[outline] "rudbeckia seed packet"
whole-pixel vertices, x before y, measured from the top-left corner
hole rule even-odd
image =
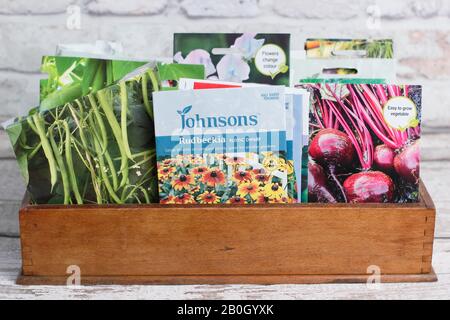
[[[309,138],[309,91],[302,89],[285,87],[285,94],[286,116],[286,137],[288,182],[288,192],[289,198],[296,202],[307,202],[307,177],[308,179],[307,164],[308,160],[307,153],[307,149]],[[228,82],[220,81],[191,79],[181,78],[179,81],[179,90],[192,90],[222,88],[236,88],[261,86],[261,84]]]
[[[198,64],[204,64],[207,79],[236,82],[248,82],[289,86],[290,34],[236,33],[175,33],[174,38],[174,61],[179,63]]]
[[[288,202],[286,154],[286,122],[284,94],[284,88],[277,86],[262,86],[249,88],[178,91],[157,92],[153,94],[155,117],[156,148],[160,202],[177,204],[190,203],[214,204],[221,203],[240,203],[244,204]]]

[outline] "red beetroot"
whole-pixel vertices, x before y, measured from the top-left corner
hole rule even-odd
[[[347,201],[345,193],[341,183],[336,176],[336,168],[344,168],[348,166],[352,163],[354,156],[354,147],[349,137],[344,133],[338,130],[329,128],[327,129],[322,129],[315,135],[310,144],[309,153],[311,157],[325,167],[328,171],[330,176],[334,181],[336,185],[340,190],[345,201]]]
[[[412,144],[405,147],[394,159],[394,166],[395,170],[400,177],[409,182],[413,183],[417,183],[420,175],[420,157],[419,142],[417,141]]]
[[[352,142],[346,134],[336,129],[321,129],[310,142],[309,153],[313,159],[328,167],[343,167],[347,166],[352,162],[354,155],[354,148]]]
[[[390,173],[394,171],[394,160],[395,154],[394,150],[383,144],[384,145],[379,145],[375,148],[374,157],[374,163],[377,168],[382,171],[386,173]]]
[[[370,171],[353,174],[345,180],[343,185],[346,193],[348,202],[355,203],[376,203],[393,202],[394,186],[392,179],[384,173],[379,171]]]
[[[326,177],[323,169],[320,165],[313,161],[309,161],[308,166],[308,191],[310,199],[314,201],[332,203],[336,203],[337,201],[331,193],[326,186]]]

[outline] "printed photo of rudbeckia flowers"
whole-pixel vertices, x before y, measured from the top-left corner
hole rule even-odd
[[[160,203],[165,204],[217,204],[221,203],[232,204],[279,203],[291,203],[293,199],[289,197],[287,187],[287,174],[290,168],[284,157],[278,153],[267,152],[258,154],[254,153],[201,155],[178,155],[174,157],[158,158],[158,175]]]

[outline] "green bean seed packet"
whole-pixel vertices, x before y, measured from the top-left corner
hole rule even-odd
[[[32,109],[28,116],[14,119],[6,128],[14,149],[20,170],[26,182],[32,204],[100,204],[149,203],[158,201],[156,170],[152,93],[161,89],[157,68],[150,68],[141,73],[99,90],[47,110]],[[192,66],[196,71],[203,70],[201,66]],[[191,72],[181,76],[192,76]]]

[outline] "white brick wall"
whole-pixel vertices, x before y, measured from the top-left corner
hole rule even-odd
[[[425,87],[424,123],[426,127],[447,127],[450,123],[450,92],[449,88],[450,70],[450,0],[230,0],[225,1],[209,0],[41,0],[37,1],[13,0],[0,0],[0,120],[22,113],[38,101],[39,62],[42,55],[54,53],[56,43],[92,42],[98,39],[108,39],[122,41],[129,57],[142,58],[171,56],[172,32],[288,32],[292,34],[292,46],[299,49],[306,37],[392,37],[396,44],[396,53],[399,60],[398,73],[402,81],[422,83]],[[66,25],[68,15],[66,11],[68,6],[73,4],[80,5],[81,13],[81,30],[69,30]],[[369,11],[382,16],[379,29],[369,29],[370,22]]]

